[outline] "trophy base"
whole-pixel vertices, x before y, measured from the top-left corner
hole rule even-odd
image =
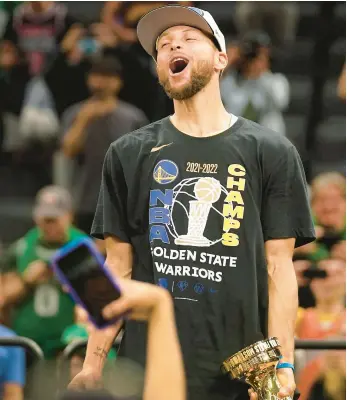
[[[211,246],[211,241],[203,236],[197,237],[186,235],[182,235],[175,239],[175,244],[178,245],[184,245],[198,247],[207,247]]]
[[[241,350],[223,362],[221,369],[224,374],[228,374],[233,379],[242,379],[248,383],[258,395],[258,400],[279,400],[278,393],[280,389],[280,385],[277,379],[276,372],[276,366],[281,356],[280,347],[277,338],[269,338],[257,342]],[[289,396],[282,400],[292,400]]]

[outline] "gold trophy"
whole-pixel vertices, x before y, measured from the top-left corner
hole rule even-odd
[[[252,345],[247,347],[225,360],[221,367],[223,373],[227,374],[233,379],[243,379],[251,386],[258,396],[258,400],[277,400],[280,387],[276,374],[276,366],[281,357],[280,346],[277,338],[273,337],[268,339],[259,341]],[[291,397],[286,397],[285,400],[291,400]]]

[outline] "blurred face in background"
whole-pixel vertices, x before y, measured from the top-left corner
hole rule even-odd
[[[312,292],[317,302],[318,303],[339,304],[343,305],[346,291],[346,274],[345,265],[343,261],[339,260],[324,260],[319,263],[319,268],[325,270],[328,275],[326,278],[320,279],[313,279],[310,285]]]
[[[4,41],[0,46],[0,68],[7,69],[12,67],[18,64],[19,62],[19,57],[18,52],[16,48],[12,43]]]
[[[31,7],[32,10],[36,13],[41,13],[47,10],[52,6],[54,2],[52,1],[30,1],[29,3]]]
[[[66,240],[67,236],[67,232],[72,223],[72,216],[69,212],[65,214],[57,217],[36,217],[35,222],[37,226],[41,232],[43,240],[53,243],[62,243]]]
[[[248,61],[248,59],[240,62],[243,63],[242,72],[245,78],[255,79],[261,76],[265,72],[269,70],[270,66],[269,57],[270,53],[268,48],[263,47],[258,49],[256,57]]]
[[[321,226],[337,230],[341,230],[345,226],[346,204],[344,189],[335,183],[328,183],[317,186],[315,190],[312,191],[312,210],[318,222]]]
[[[178,26],[167,29],[159,38],[157,44],[157,71],[160,83],[169,97],[176,100],[185,100],[190,98],[199,92],[209,84],[213,76],[217,74],[217,80],[220,71],[226,67],[227,62],[227,58],[226,54],[219,52],[211,40],[203,33],[199,30],[188,26]]]
[[[116,97],[122,85],[121,77],[117,76],[111,76],[95,74],[89,74],[87,80],[87,84],[90,91],[93,97],[100,99],[106,99],[110,97]]]

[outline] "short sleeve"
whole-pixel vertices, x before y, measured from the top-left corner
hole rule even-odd
[[[276,162],[270,162],[270,157],[269,153],[265,158],[264,179],[261,219],[265,241],[273,239],[296,238],[295,247],[299,247],[315,240],[315,233],[309,204],[307,187],[304,171],[300,157],[294,146],[282,145],[276,148]],[[271,158],[275,157],[272,153]]]
[[[5,379],[4,379],[6,383],[15,383],[21,386],[25,386],[25,379],[26,367],[25,352],[22,348],[18,347],[8,347],[8,363],[7,367],[5,371]]]
[[[97,206],[91,232],[91,235],[99,239],[104,239],[105,234],[115,236],[125,242],[130,242],[126,210],[127,188],[122,167],[116,151],[115,144],[111,145],[106,154],[103,166],[101,182]]]

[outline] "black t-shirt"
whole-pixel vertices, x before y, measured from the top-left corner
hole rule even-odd
[[[174,299],[177,325],[183,352],[191,399],[229,399],[235,385],[227,383],[221,376],[220,365],[227,357],[267,335],[268,292],[264,242],[271,239],[296,237],[296,247],[314,240],[314,233],[307,195],[304,171],[297,151],[287,139],[242,117],[228,130],[212,137],[198,138],[181,133],[166,118],[127,135],[112,144],[105,157],[99,201],[92,230],[93,235],[100,238],[105,234],[111,234],[133,245],[135,257],[132,277],[160,285],[170,291]],[[143,330],[132,323],[129,328],[124,347],[126,355],[139,360],[139,353],[144,354]]]

